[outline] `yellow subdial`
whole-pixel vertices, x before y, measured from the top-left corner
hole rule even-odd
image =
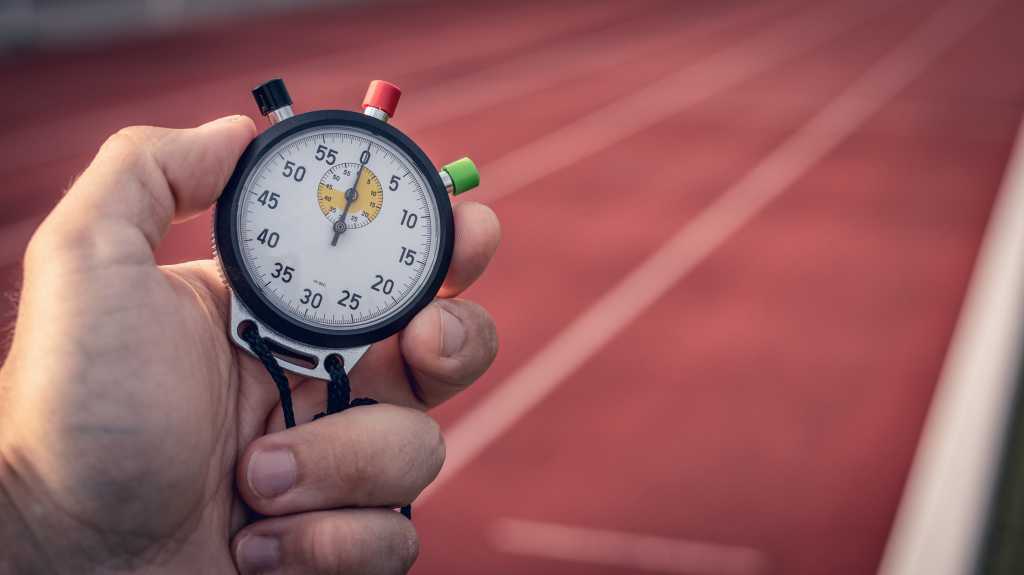
[[[377,176],[367,167],[352,163],[334,165],[321,179],[317,193],[319,206],[324,215],[333,222],[338,220],[344,212],[347,228],[359,228],[372,222],[379,214],[382,208],[384,196],[381,184]],[[346,194],[352,187],[353,181],[355,193],[346,213],[345,208],[349,201]],[[358,173],[358,181],[354,180]]]

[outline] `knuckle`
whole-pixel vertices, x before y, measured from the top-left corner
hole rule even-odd
[[[399,561],[397,573],[405,573],[409,571],[419,556],[420,548],[420,544],[417,531],[411,522],[402,518],[398,522],[400,532],[394,539],[394,555]]]
[[[300,553],[317,572],[338,573],[358,572],[407,573],[419,556],[420,544],[417,532],[411,523],[392,511],[374,510],[370,514],[351,516],[349,520],[339,520],[335,518],[324,518],[311,524],[304,531],[299,542]],[[386,516],[382,513],[394,513],[395,517]]]
[[[120,166],[125,169],[125,174],[132,178],[136,184],[148,194],[154,205],[163,211],[167,211],[173,214],[175,207],[173,197],[160,163],[157,158],[158,154],[156,150],[160,145],[161,140],[166,137],[166,130],[147,126],[132,126],[121,129],[107,139],[101,150]]]
[[[483,320],[481,323],[481,338],[486,356],[488,367],[496,357],[499,349],[499,339],[495,323],[489,313],[481,307],[481,312],[483,316]]]
[[[408,435],[399,451],[409,454],[401,459],[407,462],[396,470],[404,478],[400,498],[402,503],[409,503],[436,478],[442,467],[446,456],[446,445],[440,425],[432,418],[424,413],[410,410],[416,420],[415,425],[408,427]]]
[[[70,221],[62,214],[51,213],[34,232],[27,243],[24,254],[26,274],[44,270],[69,269],[88,265],[91,259],[89,256],[102,251],[104,244],[91,226],[83,225],[76,221]]]
[[[140,126],[131,126],[119,130],[107,138],[101,149],[105,152],[113,155],[123,160],[136,161],[142,159],[147,152],[143,144],[147,139],[145,128]]]
[[[353,431],[346,449],[340,444],[334,444],[330,452],[331,468],[334,476],[343,485],[348,497],[353,501],[360,502],[372,500],[376,483],[375,456],[369,448],[374,444],[371,439],[358,431]]]
[[[108,138],[138,151],[144,151],[154,141],[158,139],[158,135],[162,130],[152,126],[134,125],[121,128]]]
[[[358,547],[348,540],[352,535],[344,523],[324,520],[315,522],[306,530],[302,546],[305,551],[304,555],[311,558],[313,563],[320,569],[330,572],[341,572],[346,569],[345,558],[356,552]]]
[[[162,172],[159,167],[153,153],[153,148],[156,144],[156,137],[153,133],[153,128],[142,126],[132,126],[123,128],[108,138],[101,148],[103,154],[113,159],[119,165],[126,168],[139,179],[141,184],[151,187],[154,176],[161,176]]]
[[[500,220],[492,208],[484,204],[479,204],[478,213],[481,220],[486,222],[485,226],[492,228],[493,232],[493,245],[488,246],[490,255],[494,253],[501,241],[502,235],[502,230]]]
[[[499,345],[498,335],[495,323],[488,311],[482,306],[475,302],[467,300],[459,300],[459,304],[463,307],[465,317],[469,318],[473,335],[470,339],[474,346],[473,360],[468,367],[472,374],[474,379],[484,372],[491,364],[497,356]]]
[[[485,307],[474,301],[466,299],[460,299],[456,302],[465,309],[465,314],[472,320],[475,326],[482,331],[494,331],[495,325],[492,317]]]
[[[432,468],[433,472],[431,478],[439,472],[446,458],[446,443],[440,425],[432,418],[426,415],[422,415],[426,421],[423,436],[425,444],[426,461]]]

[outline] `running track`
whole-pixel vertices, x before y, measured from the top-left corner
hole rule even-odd
[[[611,2],[468,3],[455,9],[403,4],[333,8],[208,26],[167,38],[127,40],[111,46],[0,60],[0,76],[20,82],[0,137],[3,209],[0,213],[0,290],[17,290],[20,253],[32,229],[109,133],[132,122],[186,127],[226,113],[254,113],[247,89],[273,75],[286,77],[298,110],[356,106],[369,78],[399,82],[406,94],[395,120],[439,163],[469,153],[481,167],[485,185],[473,195],[493,206],[503,221],[505,239],[490,271],[468,294],[492,310],[503,347],[494,368],[471,390],[435,412],[449,436],[449,460],[438,484],[421,498],[416,517],[423,543],[417,573],[558,573],[857,574],[874,572],[880,558],[976,252],[1024,107],[1023,35],[1024,6],[1016,2],[935,1]],[[165,262],[209,256],[208,220],[201,218],[175,227],[158,255]],[[9,321],[15,306],[6,300],[0,313]]]

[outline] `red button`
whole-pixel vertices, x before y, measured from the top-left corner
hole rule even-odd
[[[389,82],[381,80],[375,80],[370,83],[362,104],[362,108],[370,107],[374,107],[383,111],[390,117],[394,116],[401,93],[401,90],[395,85]]]

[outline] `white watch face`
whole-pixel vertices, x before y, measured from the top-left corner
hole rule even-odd
[[[383,324],[414,302],[436,268],[439,256],[439,212],[433,192],[411,158],[386,139],[353,127],[310,128],[285,139],[266,152],[246,182],[239,199],[236,228],[243,264],[255,288],[279,312],[309,326],[340,331],[363,329]]]

